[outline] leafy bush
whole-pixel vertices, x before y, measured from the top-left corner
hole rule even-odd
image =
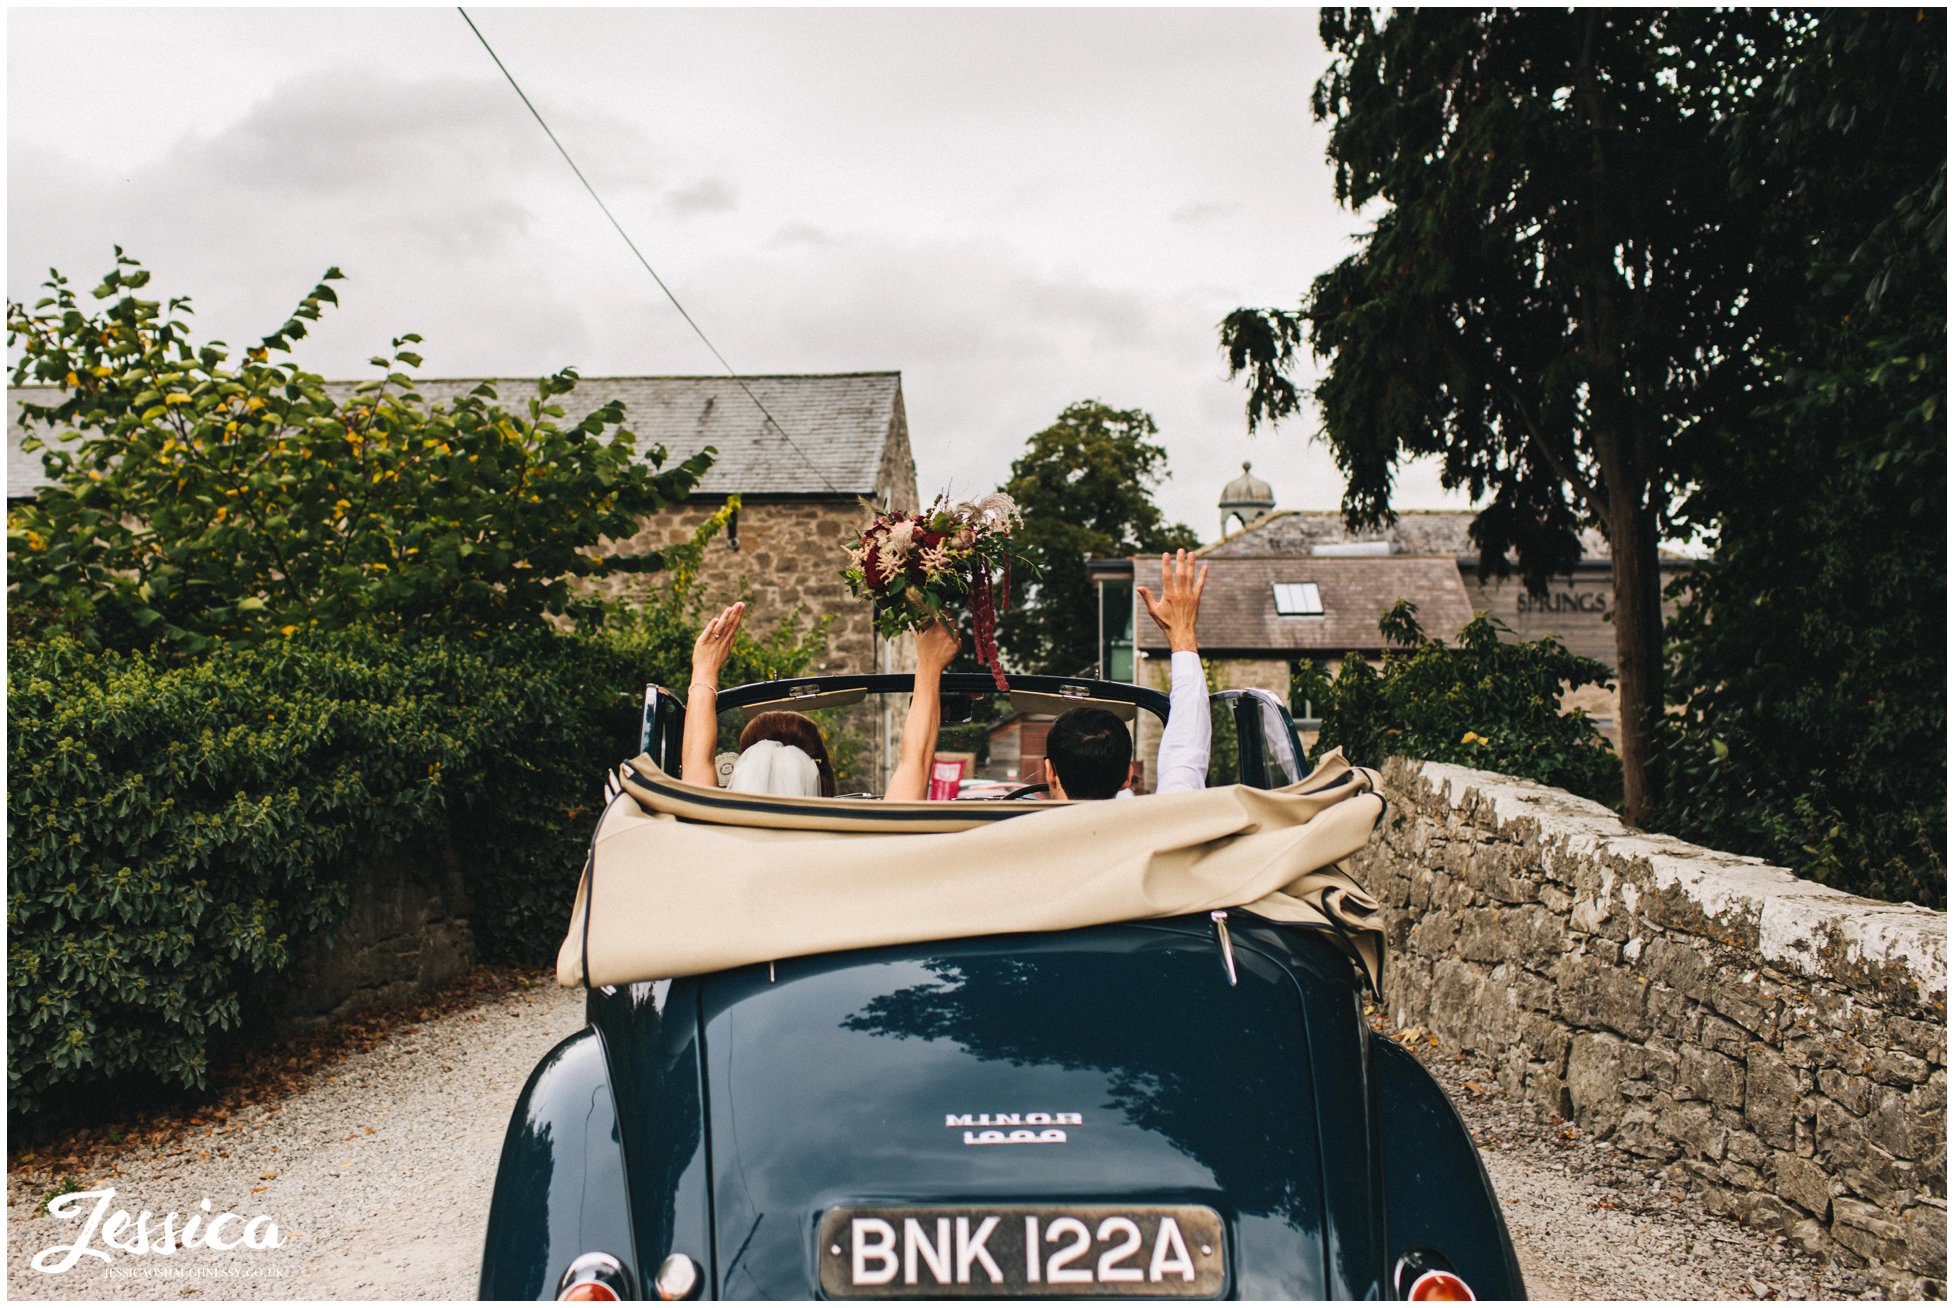
[[[70,638],[9,645],[9,1084],[13,1111],[32,1115],[51,1107],[67,1090],[136,1076],[183,1088],[203,1085],[212,1036],[235,1028],[254,1000],[272,996],[298,941],[337,922],[347,905],[346,878],[362,862],[395,850],[434,856],[451,839],[470,883],[477,939],[486,958],[546,962],[561,938],[606,768],[635,752],[642,685],[683,679],[696,622],[684,587],[672,586],[641,614],[591,637],[532,631],[481,639],[403,636],[364,628],[221,649],[174,666],[152,652],[91,652]],[[794,675],[814,657],[821,632],[796,635],[788,623],[737,648],[728,675],[749,679]]]
[[[649,680],[683,684],[699,617],[691,583],[705,542],[725,518],[710,519],[688,545],[626,563],[594,552],[694,486],[710,452],[661,473],[662,449],[641,458],[614,402],[569,427],[558,425],[575,373],[546,378],[520,414],[502,410],[487,386],[445,406],[425,406],[398,369],[336,404],[318,377],[269,358],[288,349],[335,296],[325,282],[234,368],[222,343],[194,345],[182,320],[189,302],[137,299],[149,274],[117,251],[117,267],[94,293],[110,307],[88,316],[57,273],[38,306],[8,305],[9,339],[23,351],[13,379],[54,383],[66,398],[28,413],[56,424],[59,447],[43,460],[57,484],[9,513],[9,1081],[13,1111],[39,1115],[75,1090],[146,1079],[177,1088],[203,1085],[214,1038],[275,992],[297,942],[341,920],[353,870],[385,854],[461,855],[485,957],[543,963],[560,939],[606,767],[636,752],[641,687]],[[736,645],[728,676],[757,680],[796,675],[820,650],[823,622],[800,634],[797,615]],[[671,568],[671,581],[630,614],[607,613],[581,581],[622,566]],[[418,367],[405,336],[382,369]]]
[[[578,384],[572,369],[544,379],[520,410],[503,409],[487,384],[447,404],[425,405],[406,370],[420,365],[408,334],[348,403],[333,400],[320,377],[270,357],[288,351],[335,296],[336,268],[304,298],[292,317],[234,364],[223,342],[195,343],[188,332],[189,301],[137,298],[150,273],[117,250],[117,264],[93,294],[111,305],[86,315],[59,272],[34,308],[8,303],[8,342],[21,350],[13,381],[41,380],[63,391],[59,404],[23,406],[25,417],[53,424],[57,442],[43,460],[57,484],[9,516],[10,617],[38,628],[71,631],[93,646],[201,651],[217,640],[255,640],[364,622],[385,629],[481,634],[539,624],[546,613],[598,620],[598,604],[578,601],[577,580],[621,567],[658,567],[662,559],[619,560],[598,552],[602,539],[631,537],[644,515],[684,498],[710,463],[709,450],[661,472],[663,447],[640,453],[615,400],[570,425],[558,400]]]
[[[1347,655],[1334,679],[1314,663],[1298,662],[1292,674],[1291,705],[1313,704],[1321,720],[1317,749],[1341,746],[1352,762],[1375,767],[1393,755],[1464,765],[1527,778],[1612,803],[1619,795],[1620,763],[1584,711],[1560,709],[1563,690],[1608,683],[1606,665],[1572,653],[1552,638],[1531,642],[1501,641],[1502,623],[1482,612],[1460,632],[1456,646],[1425,636],[1416,619],[1416,606],[1402,600],[1379,621],[1379,629],[1395,647],[1375,669],[1359,655]]]

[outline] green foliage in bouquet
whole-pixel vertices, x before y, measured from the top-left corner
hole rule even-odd
[[[547,614],[597,621],[600,606],[580,599],[576,581],[620,566],[657,567],[660,561],[604,558],[599,542],[632,535],[645,514],[683,499],[710,463],[710,450],[663,469],[664,449],[639,450],[615,400],[572,422],[558,401],[578,384],[573,369],[543,379],[527,402],[506,410],[486,383],[450,402],[427,404],[414,389],[417,335],[400,336],[376,376],[343,402],[285,356],[335,297],[331,268],[284,324],[235,359],[225,343],[193,340],[186,297],[162,303],[137,296],[151,274],[117,249],[117,265],[92,293],[107,306],[89,313],[57,271],[36,305],[7,304],[8,341],[21,351],[11,378],[60,388],[59,402],[24,404],[28,451],[42,447],[49,423],[55,438],[43,461],[54,484],[8,520],[9,607],[16,629],[72,633],[91,648],[164,647],[193,654],[221,641],[249,642],[363,622],[385,629],[481,634],[539,625]]]
[[[1584,711],[1560,709],[1562,690],[1606,683],[1610,674],[1603,663],[1572,653],[1552,637],[1532,642],[1501,641],[1502,623],[1482,612],[1462,630],[1453,647],[1425,635],[1416,619],[1416,604],[1401,600],[1379,620],[1379,629],[1395,647],[1376,668],[1356,653],[1346,656],[1334,679],[1314,663],[1299,663],[1292,674],[1292,705],[1313,704],[1321,719],[1317,750],[1340,746],[1354,763],[1377,767],[1392,755],[1463,765],[1528,778],[1608,802],[1619,800],[1619,766],[1611,749]]]

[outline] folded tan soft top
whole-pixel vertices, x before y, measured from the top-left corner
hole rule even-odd
[[[1385,809],[1376,772],[1351,766],[1332,750],[1308,777],[1279,791],[1237,786],[1135,799],[1069,803],[969,802],[903,803],[772,797],[687,785],[642,756],[618,770],[623,790],[601,821],[558,961],[558,978],[565,986],[618,984],[696,974],[776,959],[857,948],[1024,931],[1047,931],[1237,907],[1279,922],[1324,928],[1337,936],[1376,986],[1383,953],[1379,906],[1335,864],[1364,846]]]

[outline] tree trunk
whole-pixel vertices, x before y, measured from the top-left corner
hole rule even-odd
[[[1664,709],[1662,648],[1661,577],[1658,566],[1657,531],[1654,515],[1643,506],[1641,497],[1624,489],[1610,496],[1609,529],[1615,594],[1613,619],[1616,640],[1625,818],[1632,825],[1645,826],[1659,788],[1656,753],[1657,730]]]

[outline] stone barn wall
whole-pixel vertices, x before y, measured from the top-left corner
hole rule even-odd
[[[1502,1087],[1667,1170],[1719,1210],[1888,1273],[1896,1293],[1940,1295],[1946,1283],[1946,916],[1935,911],[1856,898],[1760,862],[1629,829],[1606,807],[1545,786],[1448,765],[1392,760],[1384,774],[1391,806],[1373,846],[1351,862],[1353,872],[1383,903],[1389,924],[1385,1000],[1390,1018],[1494,1063]]]
[[[750,596],[746,627],[762,633],[788,618],[803,632],[819,619],[828,618],[824,649],[807,675],[914,671],[914,641],[886,641],[875,634],[868,602],[850,596],[841,575],[844,539],[866,521],[866,511],[855,501],[745,496],[738,517],[739,550],[731,549],[724,532],[708,544],[699,574],[700,595],[708,606],[729,603],[744,593]],[[845,789],[879,790],[892,764],[899,711],[873,701],[839,712],[838,721],[848,740],[830,740]],[[637,536],[613,546],[621,553],[647,552],[687,541],[702,523],[720,509],[721,501],[693,501],[650,516]],[[609,599],[627,599],[670,584],[665,573],[617,573],[597,582],[598,593]]]
[[[282,1031],[309,1030],[340,1021],[371,1005],[408,1000],[470,970],[477,954],[470,921],[471,905],[458,859],[445,837],[436,849],[394,852],[356,869],[347,877],[351,908],[334,928],[294,943],[291,967],[269,1012],[274,1027]]]
[[[752,593],[746,625],[763,631],[800,610],[800,627],[829,616],[827,650],[812,672],[821,674],[871,671],[877,654],[869,604],[850,597],[839,571],[846,562],[841,542],[853,530],[858,531],[867,516],[853,501],[768,499],[744,496],[738,523],[739,549],[731,549],[724,532],[709,543],[699,573],[700,593],[708,605],[730,603],[744,588]],[[631,554],[661,549],[688,541],[701,524],[722,507],[720,501],[690,502],[650,516],[637,536],[613,544],[618,553]],[[602,578],[597,590],[607,599],[626,599],[669,586],[670,578],[662,573],[618,573]]]

